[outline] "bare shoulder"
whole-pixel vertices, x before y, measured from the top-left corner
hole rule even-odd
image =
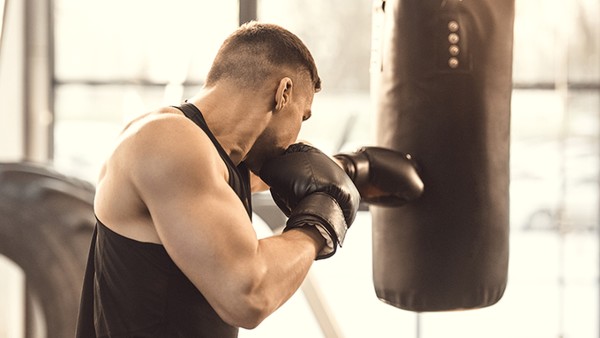
[[[226,174],[226,168],[213,144],[205,132],[184,116],[180,114],[162,113],[154,113],[146,116],[130,125],[123,135],[122,145],[127,158],[131,160],[127,165],[131,171],[133,182],[143,186],[149,183],[160,184],[166,177],[169,184],[177,184],[179,178],[187,180],[204,177],[213,179]],[[203,172],[207,175],[197,175]]]
[[[96,215],[108,226],[120,233],[136,239],[159,242],[153,229],[150,225],[149,212],[149,203],[164,204],[164,199],[171,198],[172,200],[185,196],[185,190],[190,188],[205,189],[226,180],[227,170],[214,146],[206,134],[191,121],[177,111],[163,110],[141,116],[130,122],[121,134],[113,151],[102,168],[97,186],[94,204]]]

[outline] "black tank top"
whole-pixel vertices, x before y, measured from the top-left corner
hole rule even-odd
[[[82,291],[76,337],[83,338],[106,337],[155,337],[168,338],[175,337],[222,338],[237,337],[238,329],[227,324],[221,319],[199,291],[173,262],[162,245],[158,244],[141,242],[119,235],[97,220],[92,240]],[[243,203],[250,218],[252,214],[248,169],[243,163],[236,167],[208,128],[200,112],[194,105],[185,103],[178,108],[201,128],[210,138],[219,152],[229,171],[229,184]]]

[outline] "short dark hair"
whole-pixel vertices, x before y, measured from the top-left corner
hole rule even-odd
[[[222,79],[236,80],[242,86],[248,87],[267,79],[271,76],[281,67],[287,67],[291,69],[308,71],[316,92],[321,89],[321,83],[313,57],[304,43],[294,34],[280,26],[273,24],[261,23],[252,21],[241,26],[236,30],[224,41],[217,54],[206,78],[206,85],[210,87]]]

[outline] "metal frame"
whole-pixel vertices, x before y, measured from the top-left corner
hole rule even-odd
[[[239,26],[245,23],[253,20],[257,20],[257,0],[239,0]]]
[[[54,62],[53,57],[54,43],[53,39],[52,0],[24,0],[25,43],[24,58],[25,65],[24,70],[24,120],[25,124],[24,137],[24,160],[42,163],[52,159],[54,144],[53,140],[54,118],[53,110],[54,102]]]

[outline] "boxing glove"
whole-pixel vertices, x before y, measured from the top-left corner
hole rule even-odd
[[[288,218],[284,231],[302,226],[315,226],[327,242],[324,250],[318,254],[317,259],[331,257],[336,251],[337,247],[342,245],[347,230],[353,222],[360,203],[360,194],[347,174],[329,157],[314,147],[299,143],[290,146],[284,153],[265,162],[261,168],[259,175],[264,182],[270,186],[271,194],[275,202]]]
[[[354,153],[345,153],[334,155],[358,189],[363,202],[379,206],[400,206],[418,198],[423,193],[424,185],[418,173],[416,162],[409,155],[386,148],[376,147],[363,147]]]

